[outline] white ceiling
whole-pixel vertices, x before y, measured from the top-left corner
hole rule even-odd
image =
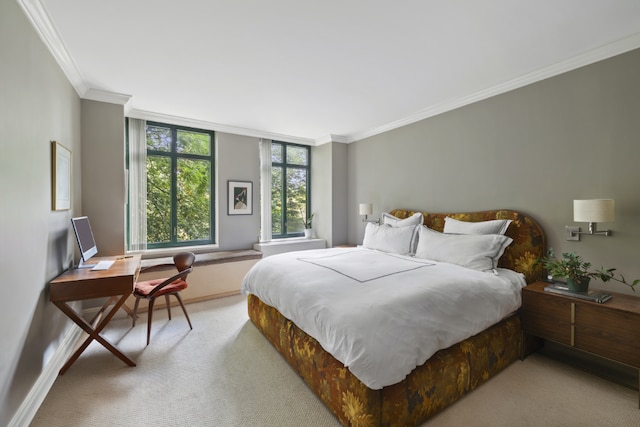
[[[220,130],[314,144],[329,141],[349,142],[428,117],[640,46],[640,0],[320,0],[312,1],[290,0],[18,0],[82,98],[124,102],[131,115],[149,118],[167,116],[199,122]]]

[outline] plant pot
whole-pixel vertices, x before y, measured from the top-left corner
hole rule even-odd
[[[312,229],[304,229],[304,234],[305,238],[309,238],[308,239],[312,237]]]
[[[572,292],[587,292],[589,287],[590,278],[588,276],[587,278],[583,278],[578,280],[569,278],[568,277],[566,282],[568,289]]]

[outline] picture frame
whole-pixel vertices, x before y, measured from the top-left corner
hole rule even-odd
[[[254,184],[250,181],[246,181],[228,180],[228,215],[252,215],[253,211],[253,193],[252,188]]]
[[[56,141],[51,141],[52,159],[52,210],[56,211],[71,210],[71,151]]]

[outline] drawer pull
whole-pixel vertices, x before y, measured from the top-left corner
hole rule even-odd
[[[571,310],[570,316],[570,320],[571,324],[574,324],[575,322],[575,303],[572,302],[570,306],[570,312]]]
[[[570,312],[571,310],[570,316],[570,320],[571,324],[570,329],[571,327],[570,334],[570,344],[572,347],[575,346],[575,303],[572,302],[570,306]]]

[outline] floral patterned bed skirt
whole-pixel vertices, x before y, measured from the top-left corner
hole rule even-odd
[[[515,314],[481,333],[449,348],[437,352],[423,365],[418,367],[400,383],[377,390],[370,389],[362,383],[341,363],[324,350],[315,339],[306,334],[274,308],[263,303],[255,295],[248,295],[249,316],[251,320],[330,410],[334,413],[344,426],[412,426],[417,425],[453,403],[519,358],[522,346],[522,335],[519,315]]]

